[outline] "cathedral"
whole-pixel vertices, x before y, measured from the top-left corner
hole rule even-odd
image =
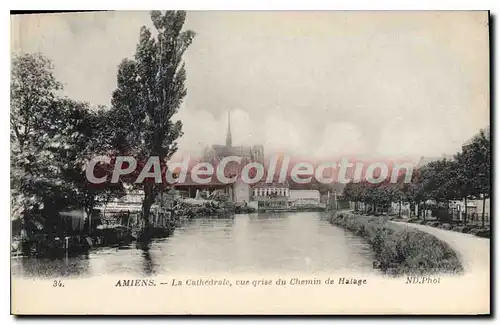
[[[205,150],[204,155],[204,161],[212,163],[213,165],[217,165],[224,157],[234,156],[241,157],[241,164],[233,163],[227,164],[226,171],[232,176],[239,174],[240,169],[238,165],[241,167],[251,162],[257,162],[264,165],[264,149],[263,145],[255,145],[247,146],[249,145],[233,146],[232,140],[231,127],[230,113],[228,112],[226,140],[225,145],[213,145]]]

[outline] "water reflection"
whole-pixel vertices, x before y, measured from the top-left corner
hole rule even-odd
[[[149,251],[149,247],[147,246],[142,248],[143,267],[143,271],[145,275],[150,276],[150,275],[154,275],[154,264]]]
[[[324,272],[345,270],[367,272],[373,272],[372,266],[373,256],[367,244],[360,239],[328,223],[326,214],[320,213],[307,213],[266,213],[236,216],[228,219],[197,219],[181,223],[171,237],[152,241],[147,245],[135,244],[119,248],[100,248],[85,255],[56,260],[29,258],[14,258],[12,264],[12,271],[14,275],[37,276],[91,276],[107,274],[126,274],[148,276],[178,272],[190,272],[194,273],[213,272],[263,272],[286,271]]]
[[[20,275],[30,277],[42,277],[63,276],[80,276],[88,274],[88,272],[90,265],[89,253],[77,257],[47,258],[37,258],[17,257],[13,259],[11,263],[13,275]]]

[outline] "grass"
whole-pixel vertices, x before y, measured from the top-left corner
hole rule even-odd
[[[479,237],[486,238],[491,238],[491,229],[490,224],[485,224],[485,227],[482,227],[481,223],[476,221],[474,224],[470,222],[465,225],[460,222],[454,220],[450,222],[443,222],[435,219],[427,220],[417,219],[413,218],[408,220],[401,220],[409,223],[413,223],[425,225],[443,229],[457,232],[471,234]]]
[[[403,275],[457,274],[463,272],[463,268],[456,254],[446,243],[427,233],[401,225],[389,222],[386,217],[362,216],[343,212],[331,217],[330,222],[335,225],[343,228],[367,240],[375,253],[375,267],[388,274]]]

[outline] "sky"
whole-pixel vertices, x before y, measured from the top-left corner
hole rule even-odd
[[[180,153],[194,153],[211,144],[225,144],[227,115],[230,111],[233,145],[263,144],[267,153],[283,152],[312,157],[326,157],[346,155],[395,157],[433,157],[457,152],[462,144],[489,123],[489,49],[487,12],[341,12],[326,11],[282,12],[196,11],[187,13],[185,28],[193,30],[197,35],[185,55],[188,94],[176,117],[184,123],[184,135],[179,141]],[[11,18],[12,52],[41,52],[53,61],[55,77],[64,84],[64,95],[95,105],[110,105],[111,94],[116,87],[117,65],[125,58],[133,58],[141,25],[152,26],[148,11],[24,15]]]

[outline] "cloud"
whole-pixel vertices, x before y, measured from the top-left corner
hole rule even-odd
[[[363,155],[367,153],[369,149],[363,139],[363,134],[354,124],[343,122],[339,123],[328,123],[325,129],[322,140],[314,155],[318,157],[330,157],[357,154]]]
[[[266,152],[284,150],[310,155],[324,155],[347,152],[383,155],[412,154],[420,156],[456,152],[461,144],[489,122],[489,83],[487,14],[482,12],[374,13],[328,12],[206,12],[188,12],[186,27],[195,31],[197,36],[185,55],[188,94],[178,116],[184,122],[184,135],[180,141],[180,148],[186,151],[197,150],[205,145],[225,143],[228,110],[232,112],[233,144],[264,144]],[[151,25],[148,12],[121,12],[33,15],[14,19],[14,48],[28,52],[41,51],[54,61],[56,75],[66,86],[65,91],[68,96],[95,104],[109,105],[112,92],[116,86],[116,67],[124,57],[133,57],[141,25]]]

